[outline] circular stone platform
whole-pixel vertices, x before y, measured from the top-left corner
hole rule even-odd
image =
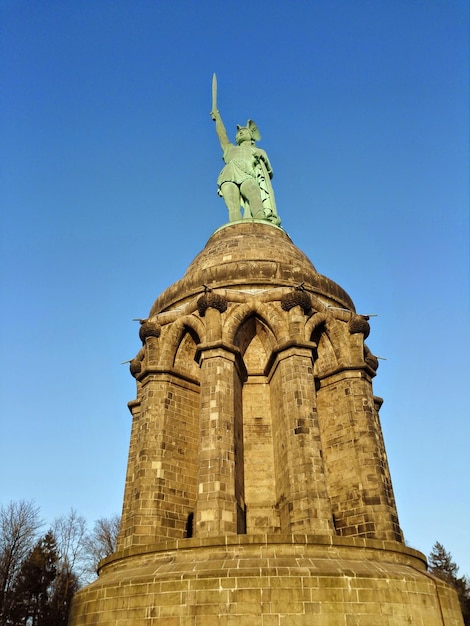
[[[151,552],[124,551],[106,559],[101,565],[99,580],[78,593],[74,600],[71,623],[75,625],[164,626],[258,625],[399,626],[410,624],[417,626],[462,626],[455,592],[441,581],[427,574],[424,555],[399,543],[351,538],[333,538],[303,535],[236,535],[209,539],[187,539],[157,546]]]

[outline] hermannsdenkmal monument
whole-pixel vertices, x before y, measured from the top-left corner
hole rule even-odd
[[[382,399],[373,394],[372,382],[379,363],[365,342],[370,330],[367,316],[358,314],[349,295],[336,283],[321,274],[281,227],[271,182],[272,168],[267,154],[256,145],[261,135],[252,120],[236,131],[236,143],[230,142],[217,106],[217,85],[214,76],[211,113],[223,153],[224,165],[217,179],[217,189],[227,205],[229,221],[212,234],[183,277],[158,296],[139,332],[142,345],[129,367],[136,381],[136,398],[129,403],[132,426],[118,550],[100,563],[98,580],[76,594],[69,623],[73,626],[405,626],[463,626],[456,591],[427,573],[425,556],[405,544],[399,523],[379,417]]]

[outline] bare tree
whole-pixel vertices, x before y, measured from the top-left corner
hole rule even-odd
[[[85,518],[81,516],[72,508],[67,516],[62,516],[55,519],[52,528],[57,544],[57,549],[59,557],[59,569],[63,571],[73,571],[80,583],[85,582],[87,569],[86,552],[87,524]]]
[[[39,516],[39,508],[31,501],[21,501],[17,502],[10,502],[7,506],[0,506],[0,626],[6,625],[11,607],[11,592],[24,560],[33,548],[38,536],[38,530],[44,525]]]
[[[110,555],[116,551],[117,538],[119,533],[121,520],[120,516],[116,515],[109,518],[99,518],[95,523],[92,532],[86,538],[85,543],[88,560],[88,565],[89,573],[95,578],[96,572],[99,562],[104,558]]]

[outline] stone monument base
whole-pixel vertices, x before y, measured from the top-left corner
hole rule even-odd
[[[155,545],[152,550],[125,550],[109,557],[100,564],[99,579],[78,592],[74,599],[70,623],[76,626],[304,626],[402,626],[406,624],[417,626],[463,626],[457,593],[447,585],[426,572],[426,561],[422,554],[399,543],[365,539],[300,535],[233,535],[224,537],[186,539]]]

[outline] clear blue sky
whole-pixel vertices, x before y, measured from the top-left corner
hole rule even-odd
[[[223,161],[210,115],[212,72],[218,72],[220,110],[229,132],[250,117],[256,120],[275,172],[273,183],[284,228],[317,268],[348,291],[360,313],[376,313],[367,344],[382,360],[373,390],[385,399],[381,416],[401,524],[409,544],[427,554],[437,539],[451,551],[462,572],[470,575],[469,416],[468,402],[470,337],[468,232],[468,4],[463,0],[318,0],[291,2],[154,1],[146,0],[45,1],[3,0],[0,5],[1,39],[1,147],[1,366],[0,502],[34,498],[48,521],[75,508],[90,522],[121,510],[130,428],[127,402],[135,397],[134,381],[123,362],[139,351],[137,316],[145,318],[159,293],[179,278],[216,228],[227,221],[226,208],[216,193],[216,177]]]

